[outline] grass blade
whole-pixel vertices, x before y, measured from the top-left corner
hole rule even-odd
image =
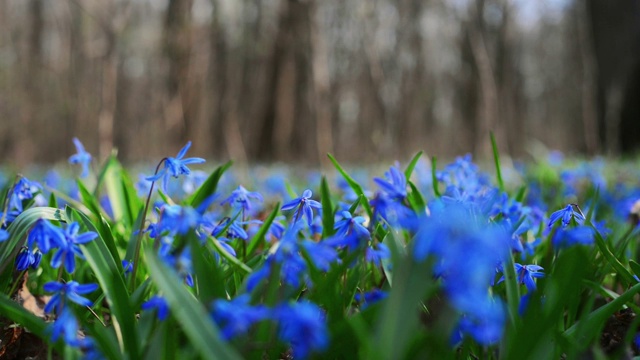
[[[500,161],[500,159],[496,140],[494,135],[493,132],[490,132],[491,143],[492,145],[493,156],[496,168],[496,173],[498,185],[501,192],[504,192],[505,190],[504,184],[501,172]]]
[[[176,320],[180,325],[203,359],[241,359],[236,351],[226,343],[222,341],[218,330],[201,304],[187,290],[174,272],[163,264],[152,249],[146,248],[145,257],[148,262],[153,281],[165,296]]]
[[[370,219],[373,218],[373,212],[369,204],[362,188],[340,165],[337,161],[331,154],[327,154],[327,155],[335,167],[340,173],[357,195],[366,200],[361,202],[368,215]]]

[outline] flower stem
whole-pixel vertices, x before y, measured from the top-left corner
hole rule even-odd
[[[130,279],[130,292],[133,292],[135,288],[136,275],[140,257],[141,245],[146,217],[155,183],[155,181],[153,181],[150,188],[146,201],[141,220],[140,225],[137,236],[136,243],[133,260],[133,267]],[[160,161],[156,167],[154,174],[156,176],[161,166],[166,160],[166,157]]]

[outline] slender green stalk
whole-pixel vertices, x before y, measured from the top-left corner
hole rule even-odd
[[[141,249],[141,245],[146,219],[147,214],[155,183],[155,181],[153,181],[150,188],[145,204],[141,221],[136,240],[136,245],[134,253],[133,263],[133,267],[132,272],[130,278],[130,292],[133,292],[135,288],[136,277],[140,256]],[[161,166],[167,159],[166,157],[160,161],[156,167],[154,174],[155,175],[157,174]]]

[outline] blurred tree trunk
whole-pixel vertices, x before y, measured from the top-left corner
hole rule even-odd
[[[640,15],[640,0],[621,0],[617,1],[595,0],[588,0],[588,17],[591,27],[597,74],[597,88],[598,120],[601,137],[608,152],[614,154],[620,150],[629,151],[640,149],[640,144],[637,140],[640,135],[640,123],[636,116],[640,112],[639,93],[640,73],[640,23],[638,19]]]
[[[170,142],[178,145],[186,142],[191,132],[191,122],[195,108],[192,104],[192,99],[189,86],[191,51],[191,12],[193,0],[169,0],[164,23],[164,51],[168,64],[168,72],[166,80],[167,88],[167,102],[165,108],[165,128],[170,136]]]
[[[327,46],[324,36],[326,32],[323,28],[323,23],[318,12],[318,1],[313,1],[310,5],[310,13],[311,23],[310,27],[313,79],[313,89],[314,95],[313,108],[316,118],[316,131],[318,160],[325,168],[330,165],[326,154],[333,153],[333,134],[331,101],[330,96],[331,92],[330,73],[328,61]]]
[[[587,16],[587,3],[576,2],[573,15],[576,26],[578,52],[580,57],[581,89],[581,113],[582,123],[584,130],[584,140],[586,153],[593,156],[601,151],[600,137],[598,135],[598,129],[597,106],[595,99],[596,92],[595,81],[596,74],[595,63],[595,59],[591,34],[589,30]]]
[[[265,110],[262,117],[256,157],[262,160],[271,160],[275,158],[282,160],[301,159],[309,143],[316,140],[302,135],[313,124],[308,117],[312,115],[308,111],[305,118],[305,108],[308,102],[311,68],[311,63],[305,52],[309,50],[310,28],[310,3],[290,0],[281,0],[279,9],[277,27],[271,58],[267,65],[269,73],[265,91],[267,97]]]
[[[479,108],[476,114],[476,118],[477,124],[475,133],[476,137],[475,142],[475,154],[482,157],[489,157],[490,151],[489,132],[495,129],[497,124],[499,107],[498,91],[492,63],[492,58],[490,54],[483,16],[485,9],[485,0],[480,0],[476,2],[476,6],[471,5],[471,12],[469,26],[469,38],[471,51],[475,64],[479,81],[479,96],[480,100],[478,103]]]
[[[36,125],[42,101],[42,67],[44,62],[42,48],[43,50],[43,31],[45,26],[43,6],[43,0],[29,0],[29,23],[28,52],[26,66],[24,74],[24,95],[26,100],[16,132],[16,138],[13,144],[14,153],[12,157],[17,163],[28,163],[34,160],[34,156],[36,156],[36,148],[33,140],[42,137]]]

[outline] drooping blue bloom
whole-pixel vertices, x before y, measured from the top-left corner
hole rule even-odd
[[[232,192],[230,196],[221,203],[221,205],[228,204],[234,206],[239,206],[243,211],[243,213],[248,213],[252,208],[251,199],[263,202],[264,200],[261,194],[257,192],[251,192],[246,189],[241,185],[237,189]]]
[[[86,151],[82,143],[78,139],[74,137],[73,141],[77,151],[77,153],[71,156],[68,160],[70,164],[80,164],[82,167],[82,173],[79,177],[83,178],[87,177],[89,173],[89,165],[91,161],[92,157],[90,153],[86,152]]]
[[[253,324],[267,318],[270,312],[264,306],[259,305],[255,306],[250,304],[250,297],[247,293],[230,300],[217,300],[213,302],[211,314],[215,322],[220,326],[224,340],[228,340],[247,333]]]
[[[341,214],[342,218],[343,219],[335,223],[334,228],[336,232],[335,236],[337,237],[346,236],[351,234],[355,234],[358,238],[362,239],[366,239],[370,238],[370,234],[366,227],[362,225],[366,220],[364,217],[360,216],[353,217],[349,211],[343,211]]]
[[[168,182],[170,176],[177,178],[181,175],[189,175],[191,171],[186,165],[204,163],[206,159],[198,158],[189,158],[183,159],[191,145],[191,141],[189,141],[179,152],[175,158],[171,157],[164,158],[164,167],[155,175],[147,177],[146,180],[151,181],[156,181],[163,177],[163,182],[162,187],[165,192],[167,190]]]
[[[296,288],[300,286],[303,281],[308,283],[308,268],[307,263],[301,253],[303,249],[305,250],[314,266],[322,271],[327,271],[332,263],[337,259],[337,251],[323,241],[318,243],[307,240],[299,241],[298,238],[301,228],[301,223],[296,223],[287,229],[283,237],[274,247],[274,251],[266,260],[262,267],[250,275],[247,281],[247,290],[252,291],[255,286],[270,276],[272,270],[277,263],[280,269],[279,277],[286,284]]]
[[[310,302],[296,302],[298,303],[283,304],[274,309],[274,317],[278,323],[279,329],[278,334],[281,341],[291,344],[294,358],[306,359],[312,352],[321,351],[327,347],[328,343],[328,330],[325,321],[325,316],[321,309],[316,305]]]
[[[169,313],[169,307],[167,301],[163,297],[159,296],[152,296],[149,300],[142,304],[141,308],[144,310],[150,310],[154,309],[157,310],[157,314],[158,320],[163,321],[168,317]]]
[[[60,228],[55,226],[45,219],[39,219],[29,233],[27,243],[30,248],[36,244],[43,253],[48,253],[51,248],[64,246],[66,242],[64,232]]]
[[[376,266],[380,266],[382,260],[390,258],[391,254],[389,248],[383,243],[380,242],[367,248],[366,251],[365,260],[372,262]]]
[[[79,345],[83,352],[84,360],[102,360],[107,358],[101,353],[99,348],[95,342],[91,337],[85,336],[81,341]]]
[[[179,234],[182,235],[186,234],[189,230],[194,229],[202,223],[202,216],[194,209],[188,206],[172,205],[164,205],[162,208],[160,218],[154,230],[155,234],[167,232],[170,235],[174,236]]]
[[[121,261],[124,271],[124,275],[126,275],[130,273],[133,269],[133,262],[131,261],[123,260]]]
[[[509,235],[502,227],[491,224],[488,220],[473,203],[445,203],[440,207],[433,207],[431,216],[422,218],[414,242],[413,256],[416,261],[422,261],[428,257],[433,259],[435,265],[434,274],[441,278],[445,293],[449,302],[462,316],[459,326],[460,334],[468,334],[482,344],[490,344],[499,340],[504,326],[504,308],[499,300],[490,295],[489,289],[495,276],[497,264],[502,263],[510,250]]]
[[[536,284],[533,278],[541,278],[545,276],[543,272],[540,271],[544,269],[538,265],[522,265],[518,263],[514,264],[519,285],[520,284],[524,284],[527,288],[530,293],[536,290]],[[499,279],[498,283],[504,282],[504,276]]]
[[[54,342],[58,340],[62,335],[65,343],[76,347],[82,345],[78,338],[78,333],[79,327],[76,319],[71,310],[65,307],[58,316],[55,322],[54,322],[48,327],[46,331],[51,337],[51,341]]]
[[[405,174],[399,170],[396,166],[391,166],[389,171],[385,173],[385,179],[378,178],[374,178],[374,182],[392,199],[398,201],[402,201],[406,198],[407,194],[407,180]]]
[[[24,271],[28,269],[35,261],[35,256],[29,248],[23,247],[17,256],[15,262],[15,266],[16,270],[20,271]]]
[[[503,304],[497,299],[492,299],[487,297],[478,302],[478,299],[472,301],[465,301],[467,306],[460,306],[461,309],[467,307],[473,310],[466,312],[463,309],[463,315],[459,321],[457,329],[454,333],[454,337],[461,339],[463,335],[468,334],[477,342],[482,345],[492,345],[496,343],[501,339],[504,329],[504,325],[506,321],[506,315]]]
[[[322,271],[329,271],[330,265],[336,261],[338,257],[338,255],[336,251],[333,247],[329,246],[323,242],[318,242],[307,240],[303,240],[301,245],[306,251],[311,261],[316,268]]]
[[[573,217],[580,225],[585,219],[585,218],[581,211],[574,210],[574,205],[568,204],[566,208],[556,211],[551,214],[549,222],[547,227],[550,227],[559,220],[562,219],[562,228],[566,227],[570,222]]]
[[[388,297],[388,292],[383,291],[379,289],[374,289],[364,293],[356,293],[354,298],[356,302],[360,303],[360,308],[363,310],[369,306],[374,304]]]
[[[397,226],[402,226],[400,223],[415,214],[408,208],[400,202],[394,200],[384,193],[380,192],[370,201],[370,204],[373,209],[373,219],[376,221],[383,219],[390,224]]]
[[[95,239],[98,235],[97,233],[90,231],[79,235],[79,225],[76,221],[68,224],[64,231],[65,241],[58,249],[52,258],[51,265],[53,268],[57,268],[64,263],[64,266],[68,273],[73,273],[75,269],[75,256],[85,259],[79,246],[80,244],[84,244]]]
[[[0,224],[1,225],[1,229],[6,229],[15,219],[21,212],[17,210],[11,210],[6,213],[3,224]],[[4,213],[0,211],[0,216],[1,218],[4,214]]]
[[[10,198],[10,209],[15,209],[20,212],[24,211],[23,206],[23,201],[33,198],[37,192],[42,190],[42,186],[38,182],[32,181],[22,176],[14,186]]]
[[[281,238],[282,238],[283,234],[284,234],[285,226],[280,223],[281,220],[284,220],[284,216],[277,216],[271,224],[267,232],[266,239],[269,241],[277,240]]]
[[[569,247],[575,245],[592,245],[594,242],[594,237],[595,235],[593,229],[587,226],[579,226],[574,228],[568,229],[559,229],[555,234],[552,239],[552,243],[555,248],[559,249]]]
[[[67,300],[83,306],[91,306],[93,305],[92,301],[79,295],[87,294],[98,289],[98,284],[93,283],[89,284],[80,284],[75,281],[70,281],[66,283],[54,281],[43,284],[43,290],[54,294],[47,303],[44,309],[45,313],[51,313],[55,309],[59,309],[68,306]]]
[[[321,204],[317,201],[311,199],[312,193],[310,189],[306,189],[300,198],[297,198],[285,204],[281,208],[281,210],[284,211],[290,210],[295,208],[294,217],[294,224],[304,215],[307,220],[308,225],[311,226],[313,221],[313,213],[312,208],[318,209],[322,208]]]

